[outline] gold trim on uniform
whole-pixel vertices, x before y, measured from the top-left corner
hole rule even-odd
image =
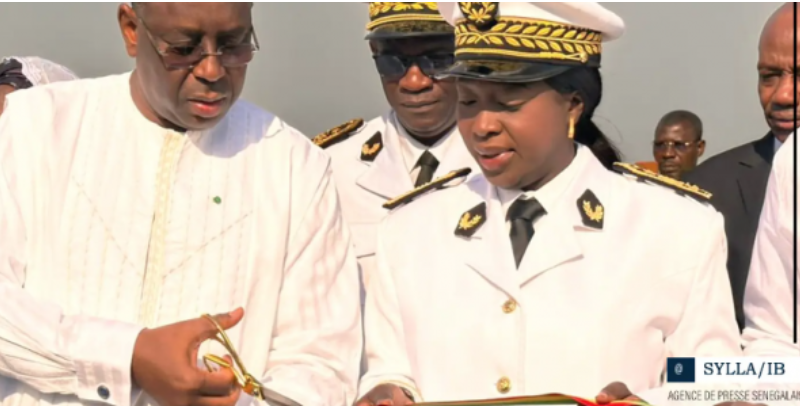
[[[485,223],[487,215],[486,214],[486,203],[484,202],[480,204],[462,214],[455,230],[455,236],[470,237],[478,230],[478,228]]]
[[[577,200],[577,206],[581,216],[584,225],[588,227],[599,229],[603,229],[604,217],[604,208],[602,204],[593,192],[587,189]]]
[[[363,119],[357,118],[319,134],[312,139],[312,142],[319,147],[324,149],[332,145],[345,140],[350,137],[353,133],[363,125],[364,121]]]
[[[382,140],[382,135],[380,131],[378,131],[368,140],[362,145],[361,154],[360,158],[362,161],[371,162],[375,160],[375,159],[382,149],[383,145]]]
[[[439,13],[438,7],[435,2],[370,2],[369,7],[370,21],[366,28],[371,31],[378,27],[388,24],[400,22],[416,22],[425,21],[446,23]]]
[[[448,183],[456,179],[465,177],[471,173],[472,169],[468,167],[453,171],[443,176],[435,179],[412,190],[390,200],[385,202],[382,207],[391,210],[410,202],[428,191],[441,189],[447,187]]]
[[[636,165],[628,163],[615,163],[613,166],[614,170],[620,173],[632,175],[641,180],[645,180],[674,190],[680,194],[689,196],[701,202],[708,202],[713,195],[709,192],[702,189],[697,186],[668,177],[656,173]]]

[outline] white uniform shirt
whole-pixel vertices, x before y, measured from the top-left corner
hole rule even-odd
[[[756,239],[744,297],[745,327],[742,335],[745,346],[745,354],[751,356],[800,356],[800,348],[794,341],[795,327],[800,325],[800,320],[795,320],[793,308],[795,284],[800,284],[794,277],[795,250],[793,221],[797,215],[794,208],[794,200],[798,196],[795,181],[794,155],[795,151],[794,136],[790,136],[784,144],[776,153],[770,174]]]
[[[270,388],[307,405],[350,404],[355,394],[361,346],[357,267],[338,204],[328,158],[306,138],[274,116],[244,102],[237,102],[225,119],[211,130],[181,134],[161,128],[141,116],[130,97],[129,73],[105,78],[58,83],[11,94],[0,126],[0,404],[132,404],[140,392],[132,388],[130,374],[133,345],[140,330],[231,310],[238,306],[245,307],[245,319],[228,333],[248,369]],[[200,353],[223,354],[223,348],[206,343]],[[100,386],[109,390],[108,400],[102,400]],[[137,402],[153,402],[146,395]],[[251,402],[245,395],[239,403]]]
[[[353,232],[356,251],[363,278],[367,279],[375,267],[375,251],[376,233],[378,225],[388,212],[382,205],[388,200],[412,190],[419,170],[415,165],[426,148],[412,139],[400,124],[395,114],[391,112],[366,123],[354,134],[347,139],[324,150],[332,157],[333,170],[345,220]],[[434,174],[434,179],[455,170],[470,166],[477,172],[478,167],[466,148],[456,127],[435,145],[428,149],[440,162]],[[361,159],[362,146],[377,133],[381,133],[382,147],[372,162]]]
[[[365,319],[366,351],[369,367],[360,384],[360,395],[386,381],[410,387],[424,401],[458,400],[521,396],[557,392],[593,399],[610,382],[623,381],[639,396],[656,405],[668,402],[662,376],[667,356],[739,356],[741,351],[726,267],[726,242],[721,215],[711,208],[658,186],[647,185],[607,171],[586,147],[580,146],[571,167],[552,181],[565,186],[558,199],[553,201],[537,228],[518,270],[515,265],[504,210],[496,189],[480,174],[458,186],[432,193],[391,213],[378,232],[377,269],[368,286]],[[603,226],[599,229],[583,222],[581,196],[590,189],[603,206]],[[486,217],[469,238],[454,234],[463,214],[485,203]],[[666,246],[663,236],[681,236]]]

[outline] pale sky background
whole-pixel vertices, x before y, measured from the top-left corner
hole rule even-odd
[[[706,157],[763,136],[767,131],[757,97],[757,42],[762,27],[768,16],[782,3],[602,3],[625,19],[627,28],[624,37],[605,46],[603,59],[604,97],[595,119],[598,124],[621,149],[627,161],[652,160],[651,144],[655,124],[662,115],[673,109],[687,109],[696,112],[703,120],[707,142]],[[356,117],[368,119],[386,112],[387,106],[364,38],[368,7],[361,3],[258,3],[254,9],[254,19],[262,49],[250,66],[244,98],[274,112],[311,137],[322,131]],[[133,65],[125,53],[116,20],[117,3],[1,3],[0,11],[0,56],[19,55],[37,55],[64,64],[83,77],[100,76],[129,70]]]

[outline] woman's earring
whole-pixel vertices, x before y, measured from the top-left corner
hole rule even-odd
[[[575,123],[574,122],[574,118],[571,117],[569,121],[569,126],[568,135],[569,139],[574,139],[574,127]]]

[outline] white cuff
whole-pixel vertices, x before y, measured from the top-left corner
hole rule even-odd
[[[82,400],[120,406],[132,404],[132,386],[131,367],[134,346],[142,327],[124,322],[79,317],[74,326],[70,343],[70,354],[75,366],[78,383],[76,395]]]

